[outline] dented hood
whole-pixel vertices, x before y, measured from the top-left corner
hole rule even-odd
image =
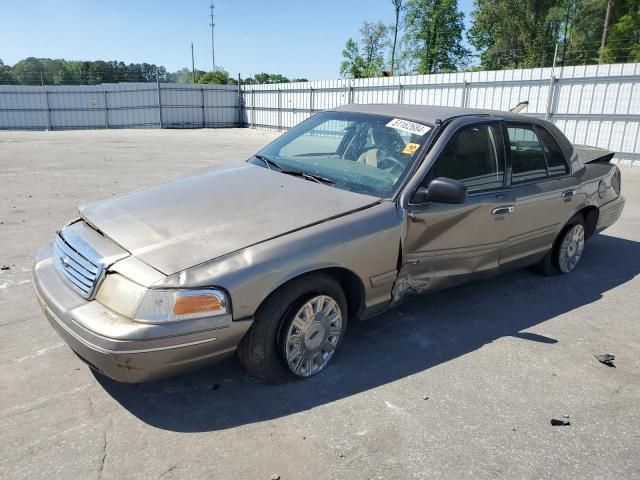
[[[338,189],[242,162],[234,162],[221,167],[208,169],[187,177],[129,194],[84,205],[79,211],[85,221],[140,259],[165,274],[175,273],[195,265],[310,225],[364,208],[375,203],[380,199]]]

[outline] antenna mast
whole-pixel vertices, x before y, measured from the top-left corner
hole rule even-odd
[[[214,35],[214,29],[215,25],[214,18],[214,0],[211,0],[210,7],[210,22],[209,24],[211,28],[211,39],[212,61],[212,71],[216,70],[215,58]]]

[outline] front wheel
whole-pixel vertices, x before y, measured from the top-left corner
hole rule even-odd
[[[585,245],[585,223],[582,216],[576,216],[569,221],[556,240],[552,249],[537,266],[537,270],[544,275],[553,275],[558,273],[567,274],[572,272],[577,266],[582,256]]]
[[[325,368],[342,342],[347,324],[347,304],[345,295],[339,284],[327,274],[314,274],[293,281],[272,294],[258,310],[252,326],[238,347],[239,359],[246,370],[261,380],[270,383],[282,383],[295,378],[304,378],[317,374]]]

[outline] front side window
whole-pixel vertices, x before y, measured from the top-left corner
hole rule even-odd
[[[529,126],[510,126],[507,128],[508,134],[512,168],[512,184],[516,184],[528,182],[547,177],[547,167],[542,146],[533,128]]]
[[[346,112],[322,112],[294,127],[262,150],[250,162],[258,165],[267,166],[263,161],[268,160],[268,167],[286,173],[294,172],[314,175],[335,187],[382,198],[391,198],[416,161],[420,149],[429,139],[433,127],[419,123],[387,116]]]
[[[474,192],[501,188],[503,184],[505,167],[504,152],[501,129],[498,124],[482,124],[465,127],[456,132],[436,160],[426,181],[440,177],[446,177],[461,181],[466,185],[469,192]]]

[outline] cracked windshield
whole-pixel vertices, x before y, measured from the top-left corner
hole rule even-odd
[[[423,124],[381,115],[334,112],[326,112],[318,114],[295,127],[261,151],[250,161],[255,164],[347,190],[383,198],[391,197],[410,170],[422,147],[426,144],[432,128]]]

